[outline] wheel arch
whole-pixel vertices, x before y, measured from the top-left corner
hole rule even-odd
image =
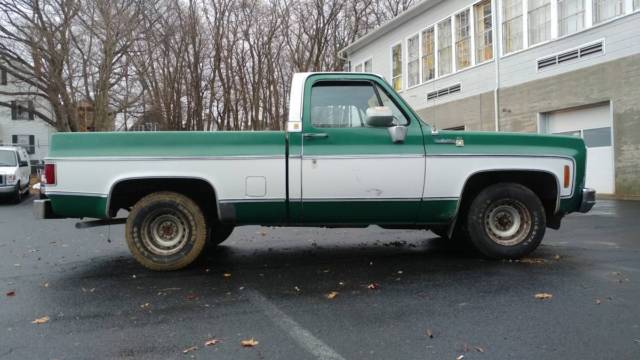
[[[215,186],[208,180],[202,177],[194,176],[188,176],[160,175],[158,176],[135,176],[119,178],[111,184],[107,197],[106,208],[106,213],[109,218],[115,217],[118,210],[132,206],[143,197],[151,193],[159,191],[171,191],[179,193],[189,197],[199,205],[207,217],[212,216],[219,217],[220,211],[220,207],[218,193]],[[123,195],[131,195],[127,197],[123,199]],[[145,188],[140,189],[141,185]]]
[[[478,193],[488,186],[498,183],[507,182],[518,183],[528,188],[536,194],[544,206],[548,223],[554,223],[550,220],[554,218],[559,210],[561,194],[560,181],[555,173],[547,170],[537,169],[488,169],[475,172],[469,175],[466,179],[462,188],[460,197],[453,221],[449,230],[449,235],[452,234],[459,216],[465,214],[470,204]]]

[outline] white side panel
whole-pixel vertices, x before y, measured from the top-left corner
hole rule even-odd
[[[300,157],[290,157],[288,161],[289,161],[289,196],[291,200],[300,200],[302,196],[302,162]]]
[[[424,198],[459,198],[467,179],[475,173],[496,170],[538,170],[554,174],[558,180],[563,178],[565,164],[571,167],[571,185],[567,188],[561,187],[561,197],[572,196],[574,173],[574,166],[573,161],[567,158],[546,157],[502,156],[427,156],[427,168]]]
[[[244,159],[240,157],[225,159],[157,159],[135,160],[118,159],[113,161],[92,159],[82,160],[56,160],[57,186],[47,186],[47,192],[70,192],[87,194],[108,195],[112,185],[121,180],[132,178],[177,177],[199,178],[209,181],[214,187],[220,200],[254,199],[247,195],[246,182],[247,177],[264,177],[266,185],[266,192],[262,199],[285,199],[285,162],[284,157],[276,158],[256,158]]]
[[[425,159],[421,156],[414,157],[360,157],[354,158],[342,157],[308,157],[303,159],[302,166],[304,188],[302,196],[304,200],[339,199],[418,199],[423,189]]]

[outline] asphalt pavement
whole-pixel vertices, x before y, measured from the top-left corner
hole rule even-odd
[[[367,229],[268,228],[254,226],[237,228],[226,242],[209,252],[195,266],[181,272],[157,273],[143,269],[128,253],[121,226],[75,230],[73,220],[33,220],[30,198],[18,205],[0,203],[0,359],[472,359],[640,359],[640,202],[600,201],[590,214],[570,214],[559,231],[549,230],[540,248],[523,262],[487,261],[426,231]]]

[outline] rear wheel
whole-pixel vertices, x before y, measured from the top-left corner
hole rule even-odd
[[[534,251],[539,245],[544,235],[546,227],[546,218],[544,208],[539,198],[527,187],[514,183],[500,183],[488,187],[480,192],[472,202],[467,215],[467,229],[470,240],[479,252],[487,257],[497,259],[513,259],[522,257]]]
[[[192,200],[184,195],[172,192],[157,192],[146,196],[136,203],[128,217],[125,230],[128,247],[137,261],[144,266],[152,270],[161,271],[177,270],[185,267],[192,263],[202,252],[206,241],[207,227],[204,215],[198,205]]]

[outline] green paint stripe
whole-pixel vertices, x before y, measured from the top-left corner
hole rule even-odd
[[[69,195],[48,195],[48,197],[51,201],[52,209],[55,214],[63,217],[76,218],[86,217],[103,219],[108,217],[106,213],[107,201],[107,197]]]

